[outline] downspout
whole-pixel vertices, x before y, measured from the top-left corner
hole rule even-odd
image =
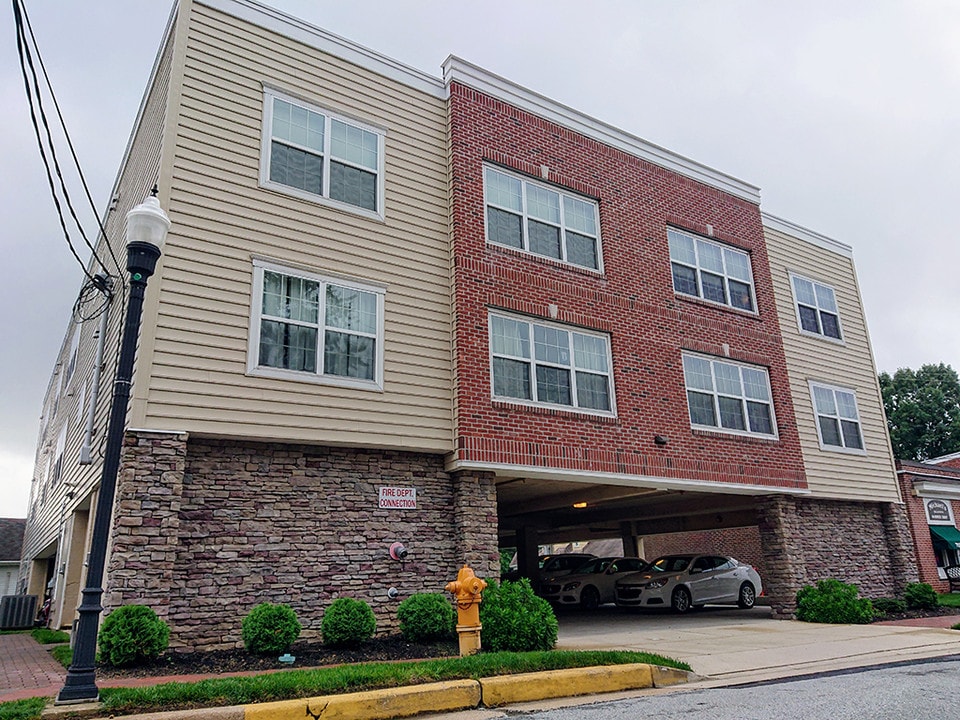
[[[87,411],[83,442],[80,450],[79,465],[92,465],[92,440],[98,399],[100,387],[100,378],[103,366],[103,361],[107,324],[110,313],[107,307],[101,315],[97,335],[98,339],[92,389]],[[111,285],[106,290],[108,305],[112,303],[114,296]],[[107,279],[108,284],[112,279]]]

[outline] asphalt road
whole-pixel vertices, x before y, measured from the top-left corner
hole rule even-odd
[[[539,720],[635,720],[648,718],[662,720],[833,720],[942,720],[960,717],[960,655],[953,658],[817,676],[795,681],[780,681],[749,686],[685,691],[681,690],[661,695],[649,695],[630,699],[523,714],[524,718]]]

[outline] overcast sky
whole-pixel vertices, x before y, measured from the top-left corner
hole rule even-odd
[[[950,219],[960,203],[960,3],[950,0],[777,1],[773,0],[469,1],[377,1],[353,4],[320,0],[269,0],[272,6],[438,77],[443,60],[451,53],[654,143],[759,186],[766,211],[853,246],[878,369],[888,371],[942,361],[960,369],[960,334],[958,328],[960,250]],[[0,199],[5,273],[0,288],[0,383],[0,517],[25,517],[42,401],[82,275],[67,249],[57,221],[30,123],[17,57],[12,10],[8,3],[0,15]],[[105,208],[170,10],[167,0],[23,0],[99,212]]]

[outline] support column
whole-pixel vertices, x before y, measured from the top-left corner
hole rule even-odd
[[[896,594],[901,594],[907,584],[919,581],[919,575],[912,537],[909,528],[906,506],[901,504],[893,503],[884,503],[881,508],[882,519],[886,543],[890,559],[890,569],[893,583]]]
[[[538,534],[536,528],[528,526],[523,526],[517,530],[516,538],[517,546],[517,567],[520,577],[535,578],[538,570]]]
[[[766,571],[763,581],[765,594],[771,605],[774,619],[791,619],[796,606],[796,594],[806,582],[803,552],[801,545],[802,531],[795,500],[788,496],[766,496],[758,499],[756,507],[762,554]]]
[[[629,557],[637,558],[641,557],[637,540],[637,536],[632,522],[622,522],[620,525],[620,533],[624,556]]]
[[[113,524],[108,571],[103,604],[108,610],[123,604],[138,603],[148,605],[163,619],[167,619],[171,594],[170,588],[176,585],[180,514],[187,447],[187,433],[155,433],[141,431],[127,433],[124,439]]]
[[[452,473],[454,496],[453,519],[455,527],[455,552],[459,563],[469,565],[480,578],[499,578],[498,524],[496,490],[493,473],[466,471]]]

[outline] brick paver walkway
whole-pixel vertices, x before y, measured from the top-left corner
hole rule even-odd
[[[66,675],[66,669],[53,658],[45,647],[37,643],[29,633],[0,635],[0,702],[42,695],[56,694],[62,686]]]

